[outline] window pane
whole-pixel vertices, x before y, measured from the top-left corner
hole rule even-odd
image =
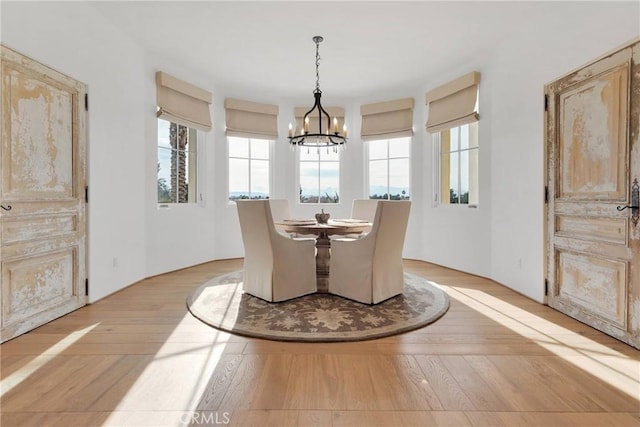
[[[269,197],[269,160],[251,160],[251,199],[263,199]]]
[[[318,163],[314,162],[300,162],[300,203],[318,203],[319,187],[319,170]]]
[[[251,158],[256,159],[269,159],[269,141],[262,139],[251,139]]]
[[[180,156],[183,160],[179,166],[179,172],[180,176],[179,181],[178,195],[178,199],[177,199],[179,203],[186,203],[190,201],[189,196],[192,192],[190,190],[190,165],[195,160],[195,156],[192,156],[190,152],[180,150]]]
[[[320,203],[339,203],[339,162],[320,162]]]
[[[393,139],[389,141],[389,158],[410,157],[410,144],[411,138],[405,137],[407,138],[401,138]]]
[[[450,204],[459,203],[459,153],[450,153],[450,163],[449,184]]]
[[[388,181],[387,183],[388,160],[384,159],[384,160],[369,161],[369,197],[373,199],[388,199]]]
[[[158,119],[158,147],[170,147],[169,138],[169,130],[170,122],[166,121],[167,120]]]
[[[460,154],[460,199],[459,203],[464,204],[469,204],[469,151],[461,151]]]
[[[248,158],[249,154],[249,140],[246,138],[232,137],[228,137],[229,145],[229,157],[235,157]]]
[[[409,190],[409,170],[410,168],[409,159],[391,159],[389,162],[389,198],[392,200],[405,200],[410,198]]]
[[[158,203],[171,203],[171,149],[159,146],[158,149],[157,177],[158,197]]]
[[[469,147],[469,125],[464,125],[460,127],[460,149],[465,149]]]
[[[387,147],[388,143],[387,140],[374,140],[368,142],[369,146],[369,160],[378,159],[383,159],[387,158]]]
[[[455,151],[459,150],[459,127],[455,127],[455,128],[450,129],[449,134],[450,132],[450,149],[451,151]]]
[[[234,200],[240,198],[249,198],[249,161],[246,159],[229,159],[229,199]]]

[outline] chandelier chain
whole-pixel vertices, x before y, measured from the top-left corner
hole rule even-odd
[[[319,45],[320,41],[316,41],[316,63],[315,61],[316,69],[316,88],[315,92],[320,92],[319,79],[319,62],[321,58],[320,59],[319,50]]]

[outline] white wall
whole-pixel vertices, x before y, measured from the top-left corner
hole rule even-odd
[[[142,49],[98,15],[92,7],[80,2],[57,3],[45,2],[2,2],[1,29],[2,43],[74,78],[88,84],[90,110],[88,124],[88,182],[90,189],[88,212],[89,257],[90,301],[94,301],[145,277],[145,198],[146,194],[145,161],[145,132],[143,116],[144,82],[144,53]],[[113,257],[117,257],[117,267],[114,267]]]
[[[218,106],[222,101],[218,96],[213,83],[203,76],[181,67],[179,62],[171,58],[149,53],[146,57],[144,77],[145,94],[144,99],[145,149],[144,159],[145,169],[146,246],[145,251],[147,268],[146,276],[151,276],[206,262],[216,258],[215,253],[216,229],[214,196],[215,182],[214,174],[220,168],[216,164],[216,146],[221,142],[216,133],[222,126],[218,114],[214,115],[214,130],[207,132],[198,132],[198,178],[197,187],[198,199],[197,203],[170,204],[165,209],[157,206],[157,108],[155,75],[156,71],[162,71],[214,93],[214,103]]]
[[[227,203],[227,151],[224,130],[224,98],[232,97],[280,105],[279,133],[286,136],[294,105],[311,105],[312,96],[287,100],[243,88],[219,87],[207,77],[176,65],[171,59],[147,52],[82,2],[2,3],[2,42],[88,84],[90,97],[89,132],[89,250],[90,298],[91,302],[145,277],[212,260],[242,256],[242,246],[235,205]],[[494,279],[538,301],[543,301],[543,122],[542,97],[544,84],[639,35],[639,3],[554,3],[554,14],[544,15],[535,33],[505,34],[504,41],[490,53],[480,52],[476,58],[444,68],[439,76],[424,76],[424,80],[403,88],[388,89],[355,99],[323,97],[323,104],[345,106],[350,139],[342,167],[341,204],[326,208],[334,217],[349,216],[351,199],[366,196],[364,144],[360,141],[360,104],[407,97],[415,98],[411,172],[413,204],[405,248],[405,257],[421,259]],[[156,206],[156,166],[155,71],[160,69],[213,91],[213,130],[204,135],[203,172],[203,203],[160,209]],[[426,113],[423,93],[470,70],[480,70],[480,202],[477,209],[457,206],[432,206],[433,155],[430,136],[423,130]],[[290,152],[285,138],[279,138],[273,147],[273,196],[297,200],[295,153]],[[319,207],[291,203],[292,216],[310,217]],[[531,2],[521,7],[535,19]]]

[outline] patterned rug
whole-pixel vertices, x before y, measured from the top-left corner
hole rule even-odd
[[[187,299],[188,309],[194,316],[210,326],[239,335],[282,341],[322,342],[367,340],[396,334],[420,328],[433,322],[445,314],[449,307],[449,296],[434,283],[415,275],[405,273],[404,293],[376,305],[367,305],[329,294],[313,294],[278,303],[271,303],[244,293],[242,289],[242,270],[211,279],[197,289]]]

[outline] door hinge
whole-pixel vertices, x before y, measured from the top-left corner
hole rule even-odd
[[[549,197],[549,191],[548,186],[545,186],[544,193],[544,202],[547,203],[548,203]]]
[[[89,288],[89,280],[87,277],[85,280],[85,296],[88,296]]]
[[[85,111],[88,111],[89,107],[88,93],[85,93],[84,99],[85,105]]]
[[[548,104],[549,96],[546,94],[545,93],[544,100],[544,111],[548,111]]]
[[[548,279],[545,279],[544,282],[544,295],[547,296],[548,296],[548,291],[549,283]]]
[[[89,201],[89,193],[88,186],[85,186],[85,202],[88,203]]]

